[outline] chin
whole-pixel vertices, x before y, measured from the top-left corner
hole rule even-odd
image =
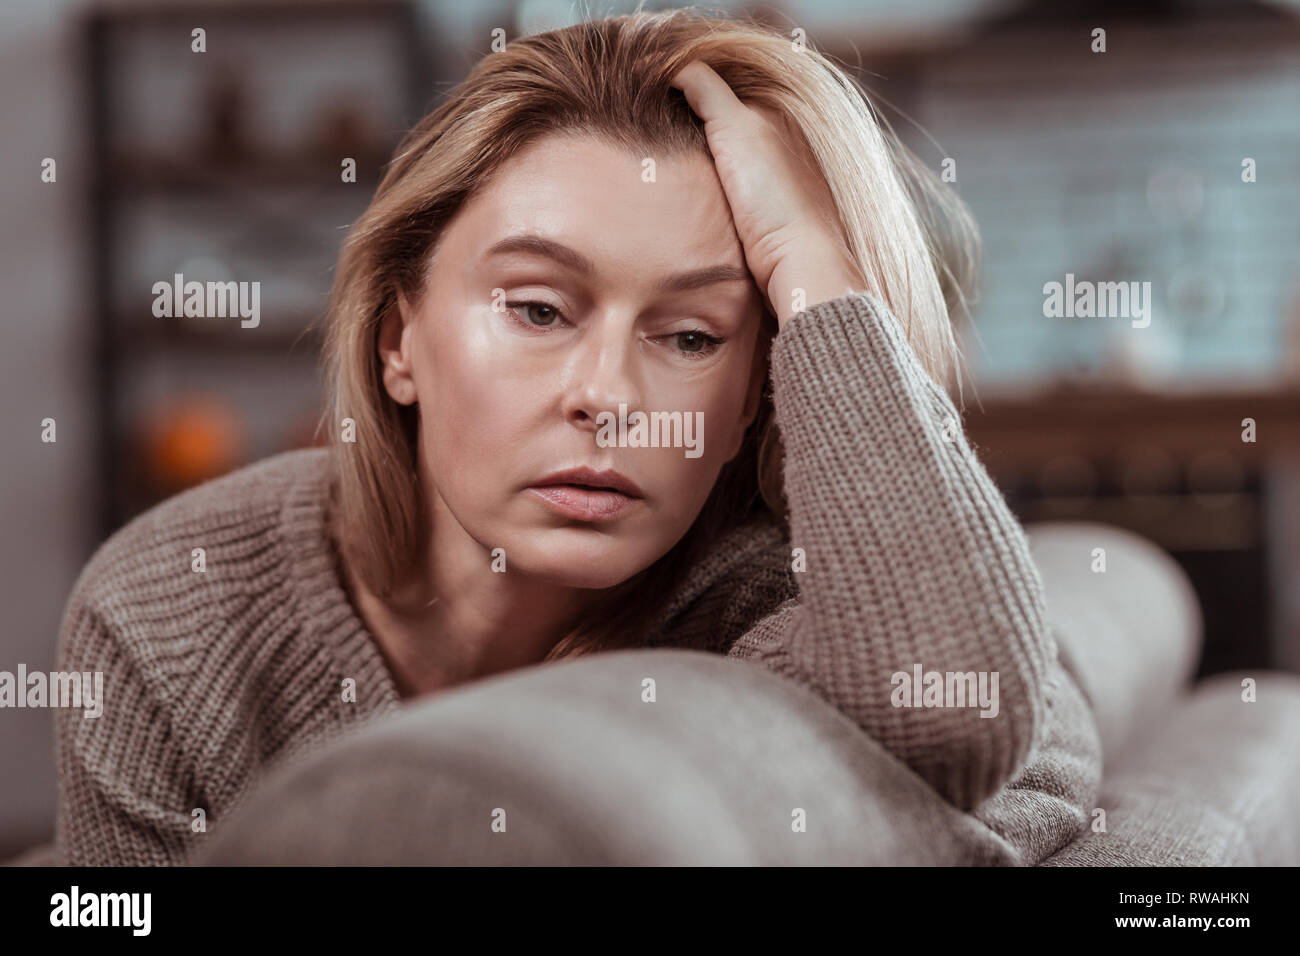
[[[599,589],[614,587],[648,567],[652,560],[641,561],[630,546],[621,543],[616,536],[596,535],[589,529],[557,529],[538,533],[525,544],[517,545],[515,550],[506,550],[515,557],[507,564],[511,571],[526,574],[562,587]]]

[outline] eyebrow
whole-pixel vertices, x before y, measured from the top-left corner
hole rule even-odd
[[[532,234],[525,234],[504,238],[489,248],[485,257],[515,253],[530,254],[549,258],[588,278],[594,275],[595,268],[591,261],[580,253],[556,241]],[[727,265],[717,265],[675,274],[666,278],[658,284],[658,292],[678,292],[689,291],[722,282],[735,281],[753,281],[748,270]]]

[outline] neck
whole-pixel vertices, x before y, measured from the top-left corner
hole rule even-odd
[[[346,548],[339,548],[348,587],[359,610],[387,662],[401,697],[414,697],[485,676],[541,662],[556,643],[576,625],[581,614],[599,592],[558,586],[511,570],[492,571],[490,551],[471,538],[439,500],[428,532],[419,546],[420,559],[383,599],[371,592],[349,561]]]

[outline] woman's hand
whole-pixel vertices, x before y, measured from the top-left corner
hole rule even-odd
[[[711,67],[696,59],[681,69],[669,84],[682,90],[693,111],[704,121],[707,140],[750,269],[782,327],[796,312],[795,290],[803,289],[803,308],[852,292],[867,290],[865,279],[843,249],[840,228],[831,192],[802,141],[782,115],[774,111],[741,103],[729,86]]]

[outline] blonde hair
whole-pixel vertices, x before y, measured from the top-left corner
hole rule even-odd
[[[486,55],[447,99],[403,138],[370,204],[348,235],[340,254],[326,319],[325,374],[329,395],[320,425],[330,437],[338,534],[350,564],[372,592],[386,597],[419,555],[425,518],[416,467],[418,407],[396,404],[383,388],[376,338],[382,320],[395,308],[399,291],[411,304],[420,301],[429,258],[442,231],[468,197],[529,143],[547,133],[572,132],[596,135],[643,155],[709,153],[702,123],[669,81],[685,63],[699,58],[719,73],[743,102],[781,110],[803,136],[832,193],[846,250],[900,322],[923,367],[945,389],[961,361],[949,318],[973,280],[978,237],[962,202],[896,138],[853,79],[812,48],[796,50],[789,39],[768,26],[687,8],[598,19],[512,41],[503,51]],[[554,647],[548,659],[636,643],[642,627],[710,541],[730,527],[766,511],[785,524],[781,450],[766,380],[759,410],[736,457],[726,464],[697,521],[679,543],[651,567],[610,590],[585,621]],[[777,322],[765,307],[757,359],[765,364]],[[340,440],[342,420],[354,421],[355,443]]]

